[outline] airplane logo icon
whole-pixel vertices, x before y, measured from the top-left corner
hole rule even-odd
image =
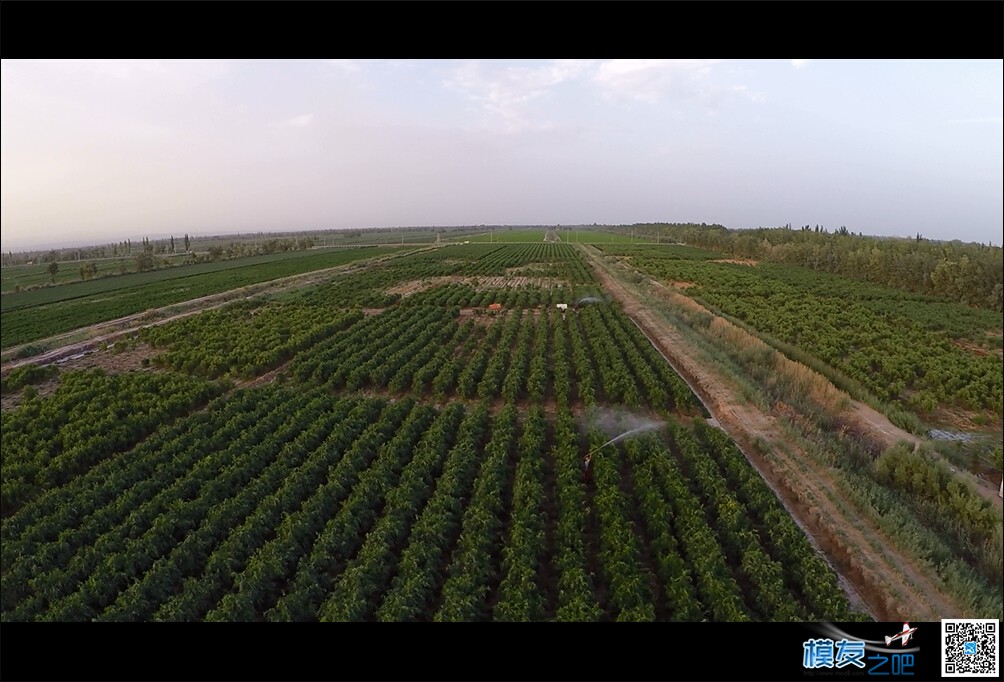
[[[885,636],[885,641],[887,646],[898,639],[901,640],[901,645],[905,646],[912,635],[916,632],[917,628],[911,628],[909,623],[904,623],[902,631],[892,636]]]

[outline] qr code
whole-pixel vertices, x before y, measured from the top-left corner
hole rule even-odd
[[[947,619],[942,621],[942,676],[947,677],[999,677],[999,619]]]

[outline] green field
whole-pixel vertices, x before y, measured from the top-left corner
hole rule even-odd
[[[136,269],[136,259],[132,257],[122,257],[75,261],[58,261],[58,270],[55,277],[55,284],[64,284],[84,281],[80,274],[80,266],[92,263],[97,267],[97,277],[121,275],[124,267],[128,273]],[[23,289],[34,286],[43,287],[52,283],[52,278],[46,269],[50,266],[44,262],[31,265],[19,265],[0,268],[0,291],[4,294],[13,293],[18,285]],[[159,260],[168,259],[172,266],[181,265],[185,258],[185,254],[157,256]]]
[[[357,260],[394,253],[393,247],[374,247],[348,250],[291,252],[136,273],[5,295],[1,298],[3,323],[0,333],[0,347],[4,348],[33,341],[66,331],[154,308],[279,278],[344,264]]]
[[[562,312],[553,306],[574,291],[596,291],[598,284],[576,247],[541,243],[454,246],[402,257],[381,268],[344,276],[294,297],[241,303],[146,330],[141,339],[167,352],[153,359],[158,370],[107,376],[95,372],[62,374],[56,391],[5,414],[3,437],[2,620],[270,620],[594,621],[854,619],[854,613],[834,574],[728,437],[706,424],[694,395],[617,305],[600,305]],[[252,377],[281,367],[279,382],[224,394],[217,378]],[[646,419],[645,435],[616,446],[607,441],[636,425]],[[512,286],[504,276],[515,268],[542,283]],[[405,296],[389,294],[400,283],[430,283]],[[488,302],[502,302],[501,314],[488,315]],[[581,466],[587,452],[595,453],[587,476]]]
[[[461,237],[450,236],[450,241],[459,241],[468,240],[473,242],[520,243],[544,241],[545,230],[530,230],[515,228],[501,228],[493,231],[479,233]],[[622,244],[636,243],[638,239],[624,233],[590,230],[581,230],[562,228],[558,228],[557,233],[561,242],[596,244],[607,243]]]
[[[904,408],[926,417],[943,406],[976,412],[977,421],[1000,423],[1004,414],[1000,313],[795,266],[762,262],[755,266],[711,260],[709,252],[678,246],[601,247],[606,254],[630,257],[630,265],[666,283],[686,282],[686,295],[748,327],[795,360],[820,368],[838,385],[859,396],[867,395],[889,405],[893,410]]]
[[[20,404],[4,410],[0,499],[0,621],[805,621],[862,619],[832,570],[757,471],[622,308],[606,298],[582,246],[537,242],[454,245],[412,253],[296,291],[245,301],[145,329],[122,345],[148,354],[132,371],[16,371],[3,386]],[[1000,617],[1000,513],[926,451],[894,447],[877,457],[848,448],[833,468],[922,552],[968,614]],[[899,299],[866,286],[807,278],[802,273],[714,263],[706,251],[613,245],[662,278],[690,275],[702,294],[743,290],[771,311],[790,308],[787,285],[798,281],[810,297],[836,288],[856,316],[895,308]],[[141,291],[145,300],[243,284],[251,272],[239,267],[94,294],[104,306]],[[348,260],[388,252],[376,249],[319,254],[258,265],[258,277],[323,257]],[[2,313],[5,331],[12,315],[86,308],[88,297]],[[235,388],[234,382],[258,377],[262,385]],[[948,324],[976,328],[954,316]]]

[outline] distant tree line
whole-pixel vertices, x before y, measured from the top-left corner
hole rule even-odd
[[[922,294],[938,296],[972,306],[1001,311],[1004,306],[1004,263],[1001,247],[974,243],[929,240],[919,234],[914,238],[885,238],[855,234],[842,227],[833,233],[817,226],[766,228],[747,230],[730,230],[720,225],[692,224],[647,224],[633,227],[661,237],[734,256],[802,266]]]
[[[171,262],[167,254],[176,254],[182,242],[172,235],[168,239],[154,240],[143,238],[140,247],[135,248],[130,239],[113,244],[80,248],[54,249],[47,251],[23,252],[2,254],[3,267],[39,263],[46,263],[51,282],[55,284],[60,262],[81,262],[78,270],[81,280],[110,276],[114,273],[109,269],[100,274],[95,259],[119,259],[118,274],[133,272],[143,272],[179,264]],[[264,239],[257,237],[245,237],[243,241],[224,243],[217,239],[202,239],[209,247],[200,255],[192,250],[192,239],[185,233],[183,240],[185,258],[183,264],[187,265],[298,250],[308,250],[314,246],[314,239],[306,237]],[[22,291],[21,287],[17,286],[14,291]]]

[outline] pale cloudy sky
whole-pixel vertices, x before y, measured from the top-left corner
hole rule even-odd
[[[717,60],[598,60],[248,61],[2,61],[1,69],[2,250],[184,234],[416,225],[716,222],[732,227],[819,224],[870,233],[1001,243],[1004,220],[1004,74],[1001,61]]]

